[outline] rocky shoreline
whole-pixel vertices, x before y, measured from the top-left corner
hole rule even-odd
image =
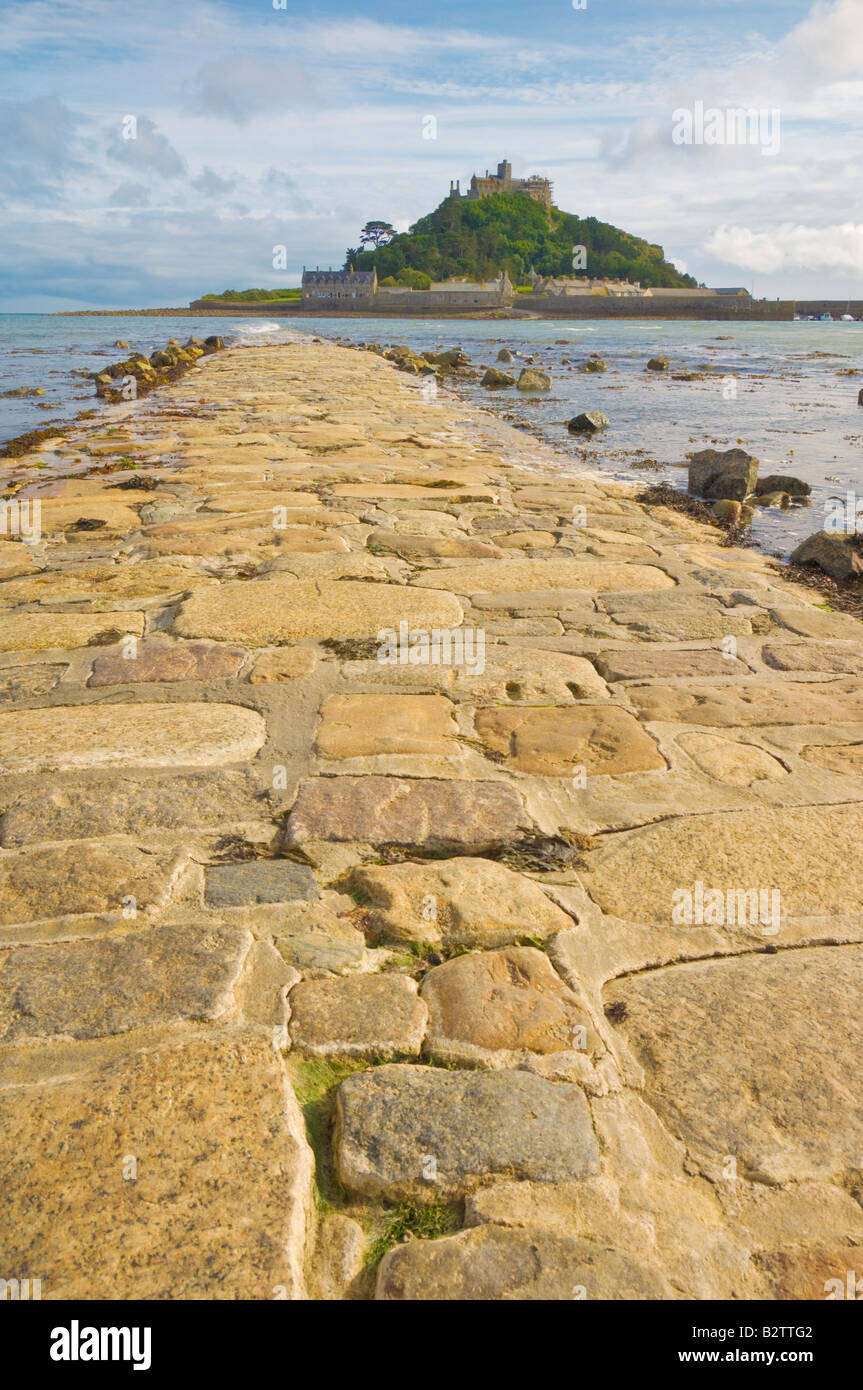
[[[716,528],[590,475],[562,474],[554,451],[442,392],[432,399],[379,355],[318,343],[233,348],[186,363],[183,376],[53,441],[51,475],[38,451],[4,463],[8,531],[0,544],[0,1214],[8,1278],[40,1279],[43,1299],[819,1299],[855,1266],[862,1234],[859,992],[863,975],[863,693],[863,624],[824,605],[753,550],[723,544]]]

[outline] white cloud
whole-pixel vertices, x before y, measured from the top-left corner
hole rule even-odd
[[[789,269],[850,272],[857,276],[863,263],[863,224],[847,223],[824,227],[785,223],[770,231],[758,232],[739,226],[720,226],[705,244],[705,251],[726,263],[764,274],[772,274]]]
[[[780,61],[789,60],[798,68],[818,79],[832,80],[863,71],[863,0],[820,0],[804,22],[792,30],[779,47]]]

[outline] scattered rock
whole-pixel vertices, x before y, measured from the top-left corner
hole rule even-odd
[[[700,497],[735,500],[741,502],[754,490],[758,469],[758,461],[741,449],[736,448],[723,453],[710,449],[694,454],[690,459],[688,479],[688,489],[691,494]]]
[[[426,353],[425,358],[427,362],[446,368],[454,369],[470,365],[470,358],[460,347],[439,352]]]
[[[754,491],[756,495],[780,491],[793,496],[810,496],[812,487],[804,481],[790,475],[772,474],[762,479],[758,479],[755,485]]]
[[[668,357],[660,355],[652,358],[648,361],[646,370],[657,372],[668,372],[670,364]]]
[[[516,384],[518,389],[525,392],[545,392],[550,390],[552,384],[551,377],[545,372],[533,367],[526,367],[521,370]]]
[[[510,374],[494,368],[488,368],[485,372],[479,385],[490,388],[500,388],[509,387],[515,384],[515,377]],[[528,389],[526,388],[520,387],[520,389]]]
[[[793,551],[790,558],[792,563],[815,566],[835,580],[844,580],[854,578],[863,572],[863,556],[853,543],[854,537],[833,532],[819,531],[810,536]]]
[[[577,370],[582,373],[589,374],[606,372],[607,368],[607,364],[601,357],[593,356],[586,361],[578,366]]]
[[[515,358],[512,352],[506,347],[500,349],[497,355],[497,361],[503,363],[510,364],[514,362]]]
[[[608,427],[611,423],[608,417],[601,411],[596,410],[582,413],[570,419],[567,424],[568,430],[572,433],[594,433]]]
[[[735,525],[740,521],[742,514],[742,502],[729,499],[721,499],[715,503],[711,509],[715,517],[724,524]]]

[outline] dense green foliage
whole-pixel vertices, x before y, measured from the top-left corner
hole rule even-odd
[[[587,250],[587,265],[582,274],[589,278],[620,278],[639,282],[644,286],[693,287],[698,283],[666,262],[661,248],[592,217],[582,219],[554,208],[549,210],[522,194],[497,194],[477,201],[454,197],[445,199],[435,211],[419,220],[407,233],[396,235],[389,243],[374,250],[348,249],[346,263],[359,270],[377,269],[379,280],[396,277],[407,268],[424,272],[436,281],[462,275],[471,280],[489,279],[505,268],[514,284],[524,283],[531,268],[541,275],[573,276],[573,247],[584,246]]]
[[[301,295],[301,288],[282,288],[274,290],[254,289],[248,289],[243,291],[227,290],[219,294],[212,293],[201,296],[202,300],[211,301],[240,302],[299,299]]]
[[[385,287],[395,287],[402,286],[417,290],[425,290],[429,288],[432,282],[429,275],[421,271],[406,266],[394,276],[390,275],[378,282]]]

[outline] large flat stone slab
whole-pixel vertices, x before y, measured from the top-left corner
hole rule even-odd
[[[762,648],[762,657],[766,664],[780,671],[799,672],[824,672],[858,674],[863,673],[863,645],[810,641],[801,642],[769,643]]]
[[[464,613],[455,595],[430,586],[431,592],[418,593],[415,588],[360,580],[339,580],[299,581],[286,574],[254,582],[229,581],[213,589],[200,590],[182,605],[174,629],[182,636],[240,642],[252,646],[267,646],[304,637],[376,636],[383,628],[398,632],[400,622],[407,622],[414,629],[450,628],[459,626]]]
[[[290,1034],[295,1048],[311,1055],[362,1057],[376,1060],[419,1055],[427,1022],[427,1005],[418,997],[416,982],[408,976],[389,973],[303,981],[290,994],[291,1014]]]
[[[378,1274],[376,1299],[384,1301],[574,1301],[671,1300],[675,1294],[659,1270],[613,1248],[545,1230],[514,1230],[486,1224],[444,1239],[414,1241],[394,1248],[383,1257]]]
[[[124,657],[122,653],[112,653],[96,658],[88,683],[91,687],[144,682],[210,681],[229,678],[237,675],[247,654],[243,648],[227,645],[200,643],[155,643],[139,647],[134,658]]]
[[[727,656],[715,649],[678,650],[662,648],[652,645],[628,651],[605,652],[595,659],[598,670],[609,681],[676,679],[690,677],[732,676],[749,674],[749,668],[736,658]]]
[[[223,926],[162,926],[123,935],[82,941],[30,946],[12,952],[0,969],[0,1043],[17,1043],[56,1038],[88,1039],[126,1032],[135,1028],[190,1019],[213,1020],[224,1014],[232,1002],[233,990],[252,940],[249,932]]]
[[[419,941],[448,946],[470,945],[482,947],[511,944],[520,937],[545,938],[554,931],[571,928],[573,920],[547,896],[533,880],[491,860],[465,857],[446,860],[430,860],[413,863],[361,866],[354,870],[352,884],[371,903],[369,926],[386,941]]]
[[[7,1267],[19,1275],[43,1278],[42,1298],[80,1300],[302,1298],[306,1233],[311,1220],[313,1163],[299,1107],[285,1079],[282,1062],[267,1037],[228,1034],[121,1060],[79,1079],[16,1088],[0,1093],[0,1216]]]
[[[388,552],[408,561],[430,558],[494,558],[501,554],[496,546],[472,537],[456,534],[440,536],[404,534],[384,532],[382,528],[375,528],[369,539],[369,548],[375,553]]]
[[[530,559],[486,560],[431,571],[414,579],[413,587],[445,587],[459,594],[507,592],[514,590],[587,590],[595,592],[628,590],[649,591],[675,588],[675,582],[662,570],[654,566],[632,563],[566,559],[553,560]]]
[[[489,748],[503,755],[506,765],[520,771],[558,777],[572,777],[578,767],[583,767],[588,775],[608,775],[665,768],[666,764],[654,741],[628,711],[607,704],[602,706],[577,705],[552,708],[522,706],[479,710],[474,718],[477,735]]]
[[[585,853],[587,868],[578,873],[588,892],[604,911],[633,922],[671,927],[675,890],[692,889],[698,880],[707,888],[727,890],[779,889],[783,919],[817,918],[829,923],[834,914],[863,912],[863,869],[859,848],[863,825],[863,807],[851,803],[839,806],[812,806],[698,815],[667,820],[662,823],[605,837],[597,849]]]
[[[83,784],[56,786],[20,795],[0,820],[0,842],[5,847],[49,841],[61,841],[120,834],[133,835],[155,828],[186,831],[199,827],[227,826],[234,830],[238,823],[271,819],[270,793],[261,791],[254,777],[247,771],[211,771],[141,779],[112,776],[109,789],[100,778]]]
[[[745,727],[758,725],[854,722],[863,719],[863,690],[857,680],[821,682],[749,682],[737,686],[719,687],[704,686],[687,690],[678,688],[636,687],[629,694],[644,719],[652,721],[688,723],[711,727]]]
[[[599,1155],[585,1096],[576,1085],[557,1085],[523,1071],[459,1072],[419,1066],[388,1065],[349,1077],[338,1087],[335,1150],[340,1177],[349,1190],[370,1197],[435,1202],[462,1195],[496,1174],[540,1181],[558,1181],[598,1172]]]
[[[0,773],[18,773],[116,767],[220,766],[253,758],[266,740],[266,724],[257,712],[232,704],[179,703],[67,706],[0,714]]]
[[[303,678],[313,673],[317,664],[317,655],[314,649],[302,647],[287,647],[261,651],[249,679],[252,684],[278,682]]]
[[[315,741],[318,752],[326,758],[335,759],[393,754],[408,754],[445,756],[458,751],[453,739],[458,731],[453,715],[453,704],[441,695],[407,695],[386,693],[380,694],[334,695],[324,702]]]
[[[700,607],[688,610],[682,609],[655,614],[638,610],[616,610],[612,616],[615,624],[625,627],[637,636],[639,640],[651,643],[716,639],[721,639],[730,636],[751,636],[754,629],[749,618],[739,614],[726,615]],[[612,630],[611,635],[618,635]]]
[[[810,745],[801,750],[801,755],[805,761],[809,762],[826,770],[846,775],[863,775],[863,743],[818,746]]]
[[[428,972],[422,985],[422,998],[429,1008],[429,1028],[426,1049],[438,1061],[499,1066],[516,1063],[526,1052],[545,1055],[575,1050],[588,1053],[588,1018],[577,997],[554,971],[546,954],[532,947],[509,947],[502,950],[470,953],[450,960]]]
[[[647,1097],[673,1131],[689,1146],[714,1158],[736,1157],[741,1177],[751,1176],[764,1181],[798,1183],[812,1177],[837,1177],[859,1171],[863,1144],[863,1100],[859,1064],[863,1035],[859,1002],[863,978],[863,946],[851,945],[763,954],[670,967],[621,980],[607,990],[607,1001],[626,1007],[621,1028],[645,1068]]]
[[[145,618],[141,612],[124,612],[94,613],[37,613],[33,612],[4,614],[0,620],[0,651],[25,651],[73,649],[111,640],[119,642],[125,635],[142,636]]]
[[[230,907],[264,903],[278,903],[296,900],[315,901],[320,896],[317,882],[309,866],[286,859],[266,859],[210,866],[206,871],[205,886],[205,903],[212,907]]]
[[[9,702],[36,697],[46,694],[55,688],[68,667],[62,664],[48,665],[34,665],[4,668],[0,673],[0,702]]]
[[[79,597],[99,597],[120,600],[177,595],[201,585],[214,585],[217,581],[201,569],[197,562],[186,556],[173,559],[140,560],[131,565],[109,566],[102,564],[83,564],[61,571],[50,571],[5,585],[0,592],[0,600],[19,602],[66,602]]]
[[[72,527],[82,519],[99,520],[103,524],[97,529],[103,534],[123,534],[140,529],[138,513],[120,499],[111,500],[95,497],[68,500],[62,499],[43,499],[41,513],[41,525],[43,532],[50,534]]]
[[[787,769],[777,758],[753,744],[697,731],[679,734],[676,741],[701,771],[721,782],[738,787],[748,787],[760,781],[777,781],[788,775]]]
[[[771,610],[772,617],[783,627],[799,636],[816,639],[844,639],[860,642],[863,638],[863,627],[859,619],[845,613],[829,611],[814,606],[810,607],[778,607]]]
[[[458,670],[459,686],[470,690],[475,699],[544,703],[608,697],[608,689],[590,661],[568,653],[541,649],[517,648],[496,645],[486,649],[485,669],[481,672]]]
[[[7,926],[60,917],[122,911],[134,907],[137,912],[151,911],[165,901],[176,873],[175,860],[166,854],[146,854],[135,847],[110,842],[105,844],[90,843],[19,850],[0,856],[0,925]]]
[[[530,825],[517,792],[506,784],[488,781],[476,782],[396,777],[359,777],[339,776],[303,780],[286,827],[286,844],[314,839],[434,847],[489,847],[505,843]]]

